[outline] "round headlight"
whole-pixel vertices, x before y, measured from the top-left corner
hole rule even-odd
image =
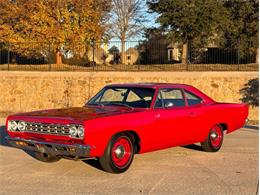
[[[16,131],[18,126],[16,121],[8,121],[8,130],[12,131]]]
[[[75,125],[71,125],[69,128],[69,132],[72,137],[77,137],[77,129]]]
[[[78,136],[80,137],[84,137],[84,127],[83,126],[79,126],[78,129]]]
[[[23,121],[19,121],[18,124],[18,130],[21,131],[25,131],[26,127],[26,123]]]

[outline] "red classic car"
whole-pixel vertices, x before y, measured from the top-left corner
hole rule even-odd
[[[219,150],[223,142],[224,132],[229,133],[242,127],[246,121],[248,114],[248,107],[246,104],[220,103],[216,102],[211,98],[192,86],[182,84],[140,83],[138,84],[115,84],[106,86],[83,107],[77,108],[53,109],[12,115],[7,117],[6,126],[8,134],[6,138],[12,146],[23,149],[33,151],[36,159],[46,162],[53,162],[63,158],[79,160],[90,158],[94,158],[99,160],[101,166],[105,171],[115,173],[121,173],[127,170],[131,164],[135,154],[138,154],[170,147],[187,145],[200,142],[203,150],[210,152],[215,152]]]

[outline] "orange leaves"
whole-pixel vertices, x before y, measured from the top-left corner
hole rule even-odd
[[[102,34],[102,26],[100,25],[104,12],[102,0],[54,0],[50,1],[44,0],[18,0],[14,1],[0,0],[0,13],[1,17],[0,22],[0,42],[45,42],[52,45],[54,50],[62,48],[75,42],[83,42],[88,41],[93,38],[101,38]],[[21,52],[25,50],[30,50],[30,44],[23,44],[22,49],[14,48],[17,52]],[[39,48],[33,48],[40,53],[42,52],[39,43]]]

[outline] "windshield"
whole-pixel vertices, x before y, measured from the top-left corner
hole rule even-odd
[[[122,106],[134,108],[149,108],[151,104],[154,95],[155,89],[150,88],[130,87],[107,87],[103,89],[87,103],[87,105],[91,105],[110,106]]]

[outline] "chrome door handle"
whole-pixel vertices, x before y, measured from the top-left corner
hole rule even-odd
[[[159,117],[162,115],[158,114],[153,117],[157,118],[161,118]]]

